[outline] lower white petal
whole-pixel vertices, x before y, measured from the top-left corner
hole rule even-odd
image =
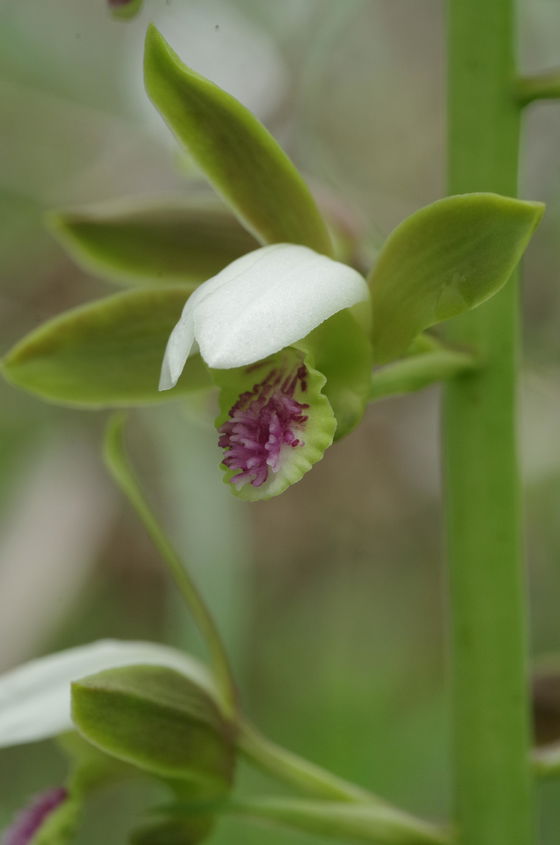
[[[43,739],[57,735],[73,728],[70,712],[70,686],[71,682],[106,669],[135,664],[162,665],[175,669],[192,679],[214,695],[213,684],[204,666],[194,659],[170,647],[147,642],[102,640],[84,646],[71,649],[29,662],[0,676],[0,748]]]

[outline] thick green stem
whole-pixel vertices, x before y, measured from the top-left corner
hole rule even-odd
[[[489,303],[450,325],[449,339],[476,348],[486,366],[449,382],[444,401],[444,449],[447,517],[450,566],[455,781],[458,823],[461,845],[527,845],[533,841],[532,791],[528,749],[530,743],[526,659],[526,629],[522,572],[519,487],[516,434],[516,383],[518,344],[518,290],[514,279]],[[514,94],[515,65],[515,21],[513,0],[449,0],[449,193],[489,190],[515,197],[517,190],[520,105]]]

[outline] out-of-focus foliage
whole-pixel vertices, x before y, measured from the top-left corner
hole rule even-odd
[[[130,22],[113,20],[103,0],[21,0],[0,4],[0,113],[2,117],[0,175],[0,353],[49,317],[108,292],[105,285],[73,265],[42,225],[44,211],[109,200],[122,195],[185,191],[184,169],[196,179],[192,163],[181,158],[142,90],[142,46],[147,23],[152,20],[191,66],[230,91],[264,120],[313,185],[321,202],[337,217],[351,244],[355,232],[365,232],[367,248],[355,258],[367,269],[385,237],[403,217],[443,194],[444,96],[443,14],[439,0],[415,4],[376,0],[145,0],[143,11]],[[197,400],[140,413],[136,446],[145,482],[216,611],[244,685],[246,706],[276,739],[425,815],[445,815],[449,799],[447,710],[444,689],[444,629],[437,449],[437,390],[373,405],[363,426],[331,450],[330,458],[281,499],[253,508],[231,498],[215,472],[214,411]],[[4,667],[55,648],[106,636],[192,642],[192,632],[138,523],[119,503],[97,460],[102,421],[78,412],[51,408],[1,383],[0,392],[0,662]],[[560,455],[555,446],[560,415],[560,287],[560,185],[557,162],[560,139],[560,108],[545,104],[529,110],[520,194],[545,200],[549,210],[525,261],[526,366],[522,395],[522,425],[534,650],[538,653],[558,650]],[[45,743],[0,754],[0,826],[32,792],[64,780],[64,761],[52,745]],[[147,784],[92,798],[79,845],[121,845],[138,809],[162,799]],[[525,69],[539,70],[558,63],[559,8],[546,0],[526,0],[522,5],[522,55]],[[232,819],[218,824],[211,845],[303,845],[321,840],[262,828]],[[560,821],[558,784],[541,786],[542,845],[555,845]],[[258,791],[264,784],[241,771],[241,781]]]

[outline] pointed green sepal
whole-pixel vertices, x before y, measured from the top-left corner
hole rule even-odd
[[[87,271],[106,280],[125,285],[199,283],[213,276],[238,257],[258,247],[258,243],[226,208],[217,202],[163,198],[115,201],[79,209],[49,213],[47,223],[52,233],[71,256]]]
[[[288,348],[260,363],[241,368],[212,371],[215,382],[220,388],[220,414],[216,422],[219,435],[219,444],[223,450],[224,480],[235,494],[248,501],[259,501],[276,496],[301,479],[323,456],[326,449],[332,444],[336,429],[336,419],[324,391],[326,379],[324,375],[312,367],[302,351]]]
[[[232,782],[235,762],[234,729],[223,717],[217,705],[204,689],[182,674],[166,667],[156,666],[133,666],[103,671],[72,684],[72,718],[83,737],[106,753],[159,777],[195,785],[204,789],[208,796],[227,794]]]
[[[494,294],[505,284],[521,257],[543,213],[544,207],[541,203],[526,202],[487,193],[478,193],[449,197],[433,203],[410,216],[393,231],[382,248],[369,280],[372,294],[374,359],[377,364],[388,362],[405,354],[413,339],[427,327],[460,314],[479,305]]]
[[[337,313],[319,326],[304,339],[294,345],[306,353],[315,368],[325,376],[326,382],[323,391],[328,399],[337,422],[335,441],[349,433],[361,420],[370,398],[372,371],[372,350],[370,340],[353,316],[349,309]]]
[[[145,51],[145,86],[149,96],[179,140],[185,145],[193,158],[215,188],[224,198],[247,227],[263,243],[285,243],[303,244],[321,253],[331,254],[332,247],[327,227],[303,179],[276,141],[255,117],[233,97],[183,64],[154,26],[150,26],[147,33]]]
[[[168,337],[179,317],[188,294],[184,287],[144,289],[122,293],[66,312],[33,331],[13,347],[3,360],[2,372],[9,382],[48,401],[83,408],[132,406],[168,400],[172,395],[158,391],[161,363]],[[188,361],[178,386],[181,393],[212,386],[206,367],[198,355],[193,355]]]

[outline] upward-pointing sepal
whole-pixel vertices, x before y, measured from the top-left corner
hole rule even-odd
[[[170,127],[214,186],[252,233],[263,243],[287,242],[306,245],[324,254],[332,254],[331,239],[326,225],[307,186],[295,167],[274,138],[250,111],[232,96],[182,63],[179,58],[154,26],[149,26],[145,47],[145,85],[147,93]]]

